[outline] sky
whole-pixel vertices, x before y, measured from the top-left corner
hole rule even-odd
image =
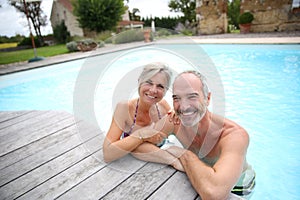
[[[9,0],[0,0],[0,5],[2,6],[0,9],[0,36],[6,36],[11,37],[17,34],[29,36],[29,29],[26,17],[23,13],[16,11],[17,10],[6,2]],[[134,8],[138,8],[140,11],[140,13],[136,13],[142,17],[163,17],[172,16],[170,17],[181,15],[178,13],[170,12],[168,5],[169,0],[129,0],[128,4],[130,12]],[[53,0],[42,0],[41,6],[44,12],[47,16],[48,24],[46,27],[41,28],[42,35],[46,35],[52,33],[51,23],[49,19],[50,18]],[[32,33],[35,34],[33,28],[32,29]]]

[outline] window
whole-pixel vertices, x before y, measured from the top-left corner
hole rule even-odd
[[[292,7],[293,8],[299,8],[300,6],[300,0],[293,0]]]

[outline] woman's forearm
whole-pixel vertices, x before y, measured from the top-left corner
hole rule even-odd
[[[142,139],[138,137],[134,136],[129,136],[121,140],[116,141],[112,143],[106,138],[104,141],[103,147],[103,151],[104,161],[107,162],[111,162],[120,158],[126,155],[131,152],[144,142],[142,140]]]
[[[158,163],[164,164],[171,165],[176,169],[182,171],[184,171],[184,169],[181,164],[179,160],[174,156],[166,151],[150,143],[143,143],[135,149],[132,153],[133,156],[141,160]]]

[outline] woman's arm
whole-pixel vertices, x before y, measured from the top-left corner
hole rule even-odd
[[[104,162],[110,162],[120,158],[126,155],[131,152],[135,149],[140,145],[145,142],[156,144],[160,143],[166,136],[161,132],[153,130],[155,129],[146,128],[142,128],[138,130],[133,132],[131,135],[120,140],[123,130],[125,130],[125,126],[129,111],[127,103],[121,102],[116,107],[112,121],[110,127],[106,136],[104,140],[103,147]]]
[[[161,149],[155,145],[146,142],[137,147],[132,153],[133,156],[141,160],[158,163],[171,165],[176,169],[181,171],[185,171],[181,164],[178,158],[177,158],[168,152],[162,149]],[[152,128],[148,128],[147,131],[151,131],[152,130],[153,132],[157,131],[161,132],[165,134],[165,138],[167,138],[169,134],[173,132],[174,128],[174,126],[173,122],[169,119],[172,115],[167,115],[153,125]],[[144,128],[137,130],[139,131],[141,135],[146,133],[145,132],[146,128]]]
[[[143,143],[135,149],[132,153],[133,156],[141,160],[147,161],[148,162],[152,162],[170,165],[174,167],[176,169],[180,171],[184,171],[184,169],[179,159],[174,156],[166,151],[150,143]]]
[[[120,139],[121,135],[123,131],[119,128],[115,120],[116,119],[113,119],[109,130],[104,140],[103,147],[103,151],[104,161],[106,162],[110,162],[120,158],[126,155],[132,151],[141,144],[144,142],[141,138],[131,135],[121,140]]]

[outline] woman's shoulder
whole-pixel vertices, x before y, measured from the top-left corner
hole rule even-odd
[[[116,109],[127,109],[128,111],[129,107],[131,107],[134,103],[135,102],[137,101],[135,99],[131,99],[129,100],[123,100],[117,103],[116,105]]]
[[[159,104],[163,109],[164,107],[164,109],[167,113],[171,108],[167,101],[164,99],[162,99],[159,103]]]

